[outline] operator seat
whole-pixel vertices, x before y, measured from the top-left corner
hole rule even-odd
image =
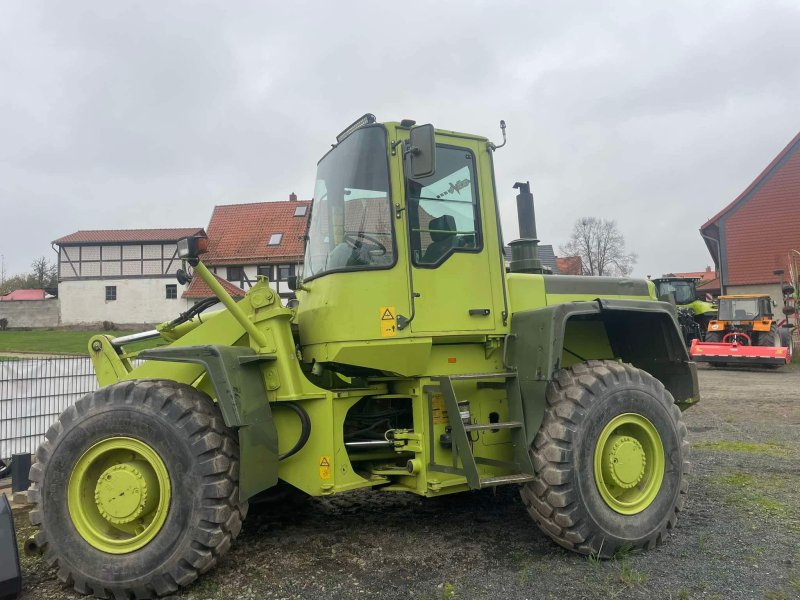
[[[452,215],[446,214],[430,220],[429,226],[432,242],[425,251],[421,262],[427,264],[433,264],[437,262],[453,248],[457,247],[456,225],[455,219]]]
[[[734,313],[734,320],[741,321],[748,320],[751,318],[747,311],[742,309],[736,309]]]

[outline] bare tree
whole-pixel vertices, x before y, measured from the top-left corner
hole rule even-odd
[[[34,260],[31,265],[32,270],[30,275],[32,284],[38,288],[53,287],[56,282],[57,268],[55,264],[51,263],[43,256]]]
[[[594,217],[582,217],[575,222],[569,242],[560,247],[560,253],[564,256],[581,256],[583,275],[625,276],[630,275],[637,259],[636,253],[625,252],[625,241],[614,220],[607,220]]]

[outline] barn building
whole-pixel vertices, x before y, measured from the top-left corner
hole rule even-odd
[[[53,241],[58,248],[59,299],[62,325],[86,325],[109,321],[115,323],[157,323],[173,318],[187,307],[186,301],[182,300],[183,287],[176,280],[175,273],[182,264],[177,255],[177,241],[185,236],[204,235],[203,228],[110,230],[81,230]]]
[[[700,232],[716,265],[723,293],[732,294],[769,294],[775,302],[781,303],[781,279],[787,276],[775,273],[781,270],[788,274],[789,254],[794,251],[800,251],[800,133],[792,140],[739,196],[702,226]]]

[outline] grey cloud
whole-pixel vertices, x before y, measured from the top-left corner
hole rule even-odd
[[[406,117],[499,138],[498,119],[509,122],[509,144],[495,160],[506,239],[516,235],[512,183],[519,179],[533,179],[542,241],[562,245],[578,215],[594,215],[617,219],[631,249],[639,253],[638,274],[701,268],[710,261],[696,228],[743,189],[797,131],[798,63],[800,14],[793,3],[740,2],[713,5],[686,1],[661,5],[631,2],[583,3],[468,2],[410,3],[340,2],[336,3],[188,2],[4,3],[0,9],[0,247],[12,271],[24,270],[33,257],[49,252],[48,241],[79,228],[205,225],[215,203],[283,199],[293,191],[306,198],[312,193],[314,165],[338,131],[358,115],[371,110],[383,121]]]

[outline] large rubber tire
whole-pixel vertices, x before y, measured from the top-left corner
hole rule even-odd
[[[763,347],[781,347],[781,338],[777,326],[773,324],[769,331],[758,332],[757,335],[756,345]]]
[[[187,385],[161,380],[137,380],[117,383],[87,395],[66,410],[46,434],[47,440],[39,447],[31,473],[32,486],[28,498],[35,505],[30,514],[31,523],[40,527],[36,540],[48,565],[57,567],[57,577],[80,593],[103,598],[148,598],[170,594],[191,583],[202,573],[213,567],[238,535],[248,507],[239,500],[238,477],[239,465],[237,436],[224,423],[218,407],[207,395]],[[164,522],[146,545],[133,551],[117,554],[101,551],[79,532],[73,520],[68,489],[88,450],[111,439],[137,439],[153,450],[166,469],[169,479],[168,506]]]
[[[657,379],[633,366],[612,361],[588,361],[560,371],[547,390],[544,420],[531,449],[536,479],[522,487],[521,494],[530,514],[544,532],[560,545],[576,552],[608,559],[621,549],[632,550],[656,547],[674,526],[687,494],[689,469],[687,431],[678,408],[671,395]],[[663,446],[663,479],[652,501],[637,514],[620,514],[602,497],[595,475],[595,446],[613,419],[630,414],[647,419],[657,432]]]

